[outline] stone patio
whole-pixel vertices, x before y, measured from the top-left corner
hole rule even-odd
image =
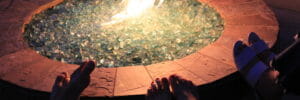
[[[273,13],[262,0],[198,0],[201,2],[206,3],[217,10],[225,21],[225,28],[222,35],[217,41],[193,54],[178,60],[163,62],[146,66],[137,66],[113,68],[97,68],[92,74],[92,81],[88,88],[84,91],[82,95],[91,97],[106,96],[121,96],[145,94],[147,89],[150,85],[151,81],[158,77],[166,77],[172,74],[177,74],[187,79],[191,80],[197,85],[201,85],[215,81],[237,71],[236,70],[232,53],[234,43],[238,40],[242,40],[246,43],[249,32],[255,32],[267,42],[271,47],[275,43],[278,31],[278,23]],[[51,60],[36,53],[36,51],[32,50],[23,39],[24,25],[30,22],[30,20],[33,15],[62,2],[62,0],[15,0],[10,6],[10,0],[2,0],[0,3],[0,48],[0,77],[1,79],[15,84],[21,87],[47,92],[50,92],[56,76],[57,75],[62,72],[67,72],[72,73],[79,65],[66,64],[56,61]]]

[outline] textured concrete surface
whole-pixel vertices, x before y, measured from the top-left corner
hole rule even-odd
[[[278,23],[273,13],[262,0],[199,0],[199,1],[206,3],[216,9],[221,15],[225,22],[225,28],[222,35],[217,41],[195,53],[181,59],[145,66],[124,67],[108,69],[97,69],[92,74],[92,82],[82,95],[94,97],[95,96],[121,96],[128,95],[145,94],[147,89],[150,85],[151,81],[158,77],[166,77],[172,74],[177,74],[193,81],[198,85],[209,83],[236,72],[234,65],[232,53],[233,44],[238,40],[247,41],[247,36],[249,32],[255,32],[265,40],[266,40],[270,47],[275,44],[278,30]],[[71,73],[78,67],[78,65],[66,64],[51,60],[38,54],[28,47],[27,43],[23,40],[24,24],[28,23],[33,15],[55,5],[59,4],[62,0],[14,0],[13,4],[10,0],[2,0],[0,3],[0,48],[0,76],[1,80],[4,80],[22,87],[46,92],[50,92],[53,83],[57,74],[65,71]]]
[[[146,92],[150,85],[152,80],[146,69],[145,70],[144,66],[133,66],[131,67],[118,67],[117,70],[115,87],[114,92],[114,96],[135,95],[138,94],[146,94]]]

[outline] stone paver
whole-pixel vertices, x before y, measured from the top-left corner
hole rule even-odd
[[[6,7],[2,8],[4,7],[1,7],[0,13],[4,13],[5,16],[13,16],[9,19],[13,20],[17,20],[25,23],[25,24],[29,22],[32,16],[33,15],[53,6],[58,4],[62,2],[64,0],[13,0],[13,2],[11,6],[7,9],[3,9],[6,8],[11,0],[4,0],[4,1],[0,3],[2,5]]]
[[[222,37],[220,37],[220,39],[216,41],[216,44],[220,44],[226,47],[227,48],[232,50],[233,48],[234,43],[238,40],[243,40],[246,44],[248,40],[248,36],[250,32],[254,32],[258,34],[268,45],[269,43],[269,47],[273,46],[277,37],[278,27],[279,26],[259,26],[249,25],[245,26],[231,25],[226,25],[224,30],[223,33]]]
[[[270,6],[283,9],[290,10],[297,12],[300,12],[300,7],[299,9],[300,1],[298,0],[263,0],[270,5]]]
[[[22,31],[21,27],[23,26],[19,23],[9,24],[4,23],[0,23],[1,30],[0,28],[0,30],[4,33],[0,33],[0,47],[4,49],[0,49],[0,57],[10,53],[16,52],[17,51],[28,47],[27,43],[23,41]]]
[[[258,15],[253,15],[239,16],[231,17],[224,19],[225,21],[225,25],[259,25],[263,26],[261,25],[268,26],[275,26],[279,24],[277,23],[276,19],[274,19],[271,17],[275,15],[271,14],[256,14]]]
[[[41,81],[48,77],[46,73],[48,73],[55,69],[55,67],[53,67],[61,62],[59,62],[53,61],[47,58],[44,57],[37,60],[36,60],[30,64],[23,66],[24,67],[22,69],[13,71],[10,72],[5,74],[5,76],[1,79],[7,80],[20,86],[27,88],[33,88],[35,85],[42,84]],[[23,59],[35,59],[27,55],[27,57],[23,57]],[[23,65],[20,65],[18,66],[22,66]]]
[[[98,68],[92,73],[91,82],[88,88],[84,90],[83,94],[81,95],[90,96],[113,96],[114,88],[115,84],[116,72],[117,71],[116,68]]]
[[[0,57],[0,69],[1,67],[0,74],[0,78],[2,78],[7,75],[5,74],[12,73],[13,73],[17,71],[27,67],[31,64],[36,63],[34,62],[38,61],[43,58],[43,57],[38,54],[34,51],[30,49],[25,49],[14,53]]]
[[[23,39],[22,34],[23,36],[22,31],[22,23],[18,22],[12,22],[14,23],[6,22],[0,22],[0,30],[2,33],[0,35],[1,41],[5,41],[15,39],[21,39],[19,38]]]
[[[172,61],[168,61],[166,62],[155,64],[151,64],[153,65],[146,66],[146,68],[153,79],[154,81],[157,78],[161,78],[165,77],[168,78],[169,76],[174,74],[179,76],[185,79],[189,80],[193,80],[193,84],[194,83],[198,85],[206,83],[206,82],[199,77],[198,77],[193,73],[192,73],[187,70],[186,70],[181,66],[177,63]]]
[[[24,48],[28,47],[26,42],[23,40],[24,24],[29,23],[30,20],[32,16],[36,13],[40,12],[40,11],[50,7],[57,4],[61,2],[63,0],[43,0],[45,2],[39,2],[35,0],[14,0],[14,2],[7,9],[7,7],[10,3],[11,0],[5,0],[0,2],[1,7],[0,8],[0,15],[1,13],[0,20],[0,28],[1,26],[0,32],[1,30],[0,37],[0,47],[5,48],[7,49],[0,49],[0,57],[7,54],[12,53]],[[42,6],[38,7],[40,6],[38,5],[44,5]],[[46,5],[44,4],[49,3]],[[43,1],[42,0],[38,0],[41,1]]]
[[[5,49],[1,49],[0,52],[0,57],[8,54],[16,52],[23,49],[27,48],[26,46],[28,45],[23,42],[17,42],[18,40],[14,41],[13,42],[11,41],[0,41],[1,42],[0,44],[1,48],[7,48]]]
[[[35,4],[27,1],[25,0],[14,0],[14,1],[11,6],[7,9],[2,9],[0,12],[5,14],[2,15],[5,16],[12,16],[7,20],[13,21],[24,22],[27,17],[32,16],[32,12],[37,9],[38,5]],[[8,2],[11,0],[4,0]]]
[[[44,57],[45,58],[38,59],[34,61],[30,64],[24,65],[19,65],[17,66],[22,66],[23,68],[14,71],[9,73],[6,73],[2,79],[9,81],[23,87],[30,88],[38,84],[41,84],[40,81],[47,77],[44,73],[48,73],[48,71],[53,70],[54,67],[51,67],[55,64],[53,63],[48,63],[50,62],[54,62],[50,60]],[[27,57],[23,57],[23,59],[34,59],[29,56]]]
[[[232,66],[234,66],[235,65],[233,61],[233,52],[232,50],[234,49],[230,48],[230,49],[225,47],[225,46],[217,44],[217,43],[212,44],[214,45],[209,45],[199,51],[199,53],[200,53],[207,56],[211,57],[217,60],[226,64],[228,64]]]
[[[202,49],[197,52],[191,54],[180,59],[178,59],[174,60],[176,64],[182,65],[182,64],[186,65],[190,65],[194,63],[194,61],[198,59],[200,56],[198,52],[201,51],[202,51]]]
[[[98,96],[113,96],[114,83],[115,83],[116,68],[98,68],[94,70],[91,75],[91,82],[88,87],[84,91],[81,95],[84,96],[91,96],[89,97]],[[68,72],[70,76],[79,66],[78,65],[66,64],[61,63],[59,64],[52,64],[51,66],[56,69],[54,70],[49,70],[48,73],[45,73],[47,77],[44,79],[40,81],[40,83],[33,86],[33,89],[37,89],[42,91],[49,92],[51,91],[53,83],[54,83],[56,76],[63,72]]]
[[[240,4],[249,3],[260,1],[262,0],[199,0],[201,1],[208,2],[206,3],[216,8],[219,7],[225,6],[236,5]]]
[[[265,3],[261,1],[253,1],[255,2],[250,2],[239,4],[235,4],[235,5],[233,4],[229,6],[221,6],[217,7],[217,10],[221,13],[222,17],[227,18],[238,16],[240,16],[253,15],[258,14],[273,13],[271,9],[265,5]]]
[[[141,94],[146,94],[146,92],[150,85],[152,81],[152,80],[145,68],[142,66],[135,66],[133,67],[118,67],[117,70],[116,81],[114,89],[114,96],[134,95]]]
[[[184,62],[177,62],[181,65],[184,66],[185,69],[188,70],[196,75],[207,83],[214,81],[236,71],[236,69],[235,67],[221,62],[217,60],[203,54],[199,53],[198,58],[191,63],[187,64]]]
[[[35,4],[38,5],[38,8],[31,12],[30,15],[31,16],[26,16],[24,22],[25,24],[29,23],[32,17],[32,15],[34,15],[41,12],[42,11],[43,11],[49,8],[61,3],[62,2],[64,1],[62,0],[33,0],[35,1],[30,1],[30,2]]]

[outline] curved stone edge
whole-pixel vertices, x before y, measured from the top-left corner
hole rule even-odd
[[[29,23],[33,15],[53,6],[54,6],[62,2],[64,0],[36,0],[32,1],[18,0],[14,0],[13,4],[8,9],[0,10],[1,15],[0,18],[0,31],[4,33],[0,33],[0,46],[3,48],[7,48],[5,49],[1,49],[0,52],[0,57],[5,55],[8,54],[16,52],[20,50],[28,48],[28,46],[26,42],[23,38],[24,29],[25,25]],[[9,3],[6,3],[11,1],[7,0],[6,0],[1,2],[2,7],[7,5],[4,5]]]
[[[246,41],[248,32],[256,32],[272,46],[275,42],[278,30],[278,24],[272,12],[268,9],[262,12],[254,14],[253,13],[245,16],[240,16],[247,13],[243,12],[238,15],[224,15],[229,11],[237,10],[237,14],[239,10],[232,8],[226,10],[226,6],[243,5],[242,8],[252,3],[257,3],[267,6],[260,0],[199,0],[202,2],[206,3],[216,9],[221,15],[221,16],[225,21],[225,28],[221,37],[217,41],[201,50],[198,52],[178,60],[140,67],[126,67],[102,69],[93,72],[92,77],[92,82],[88,88],[84,91],[83,95],[88,96],[118,96],[140,94],[145,94],[147,88],[154,77],[162,77],[174,74],[178,74],[188,79],[192,79],[198,85],[199,85],[214,81],[223,77],[235,71],[232,54],[233,43],[237,40],[242,40]],[[39,55],[30,49],[25,49],[29,46],[24,45],[25,48],[19,49],[5,56],[1,56],[0,63],[5,65],[0,69],[11,69],[9,70],[1,70],[0,75],[1,79],[7,80],[20,86],[31,88],[42,91],[51,92],[51,87],[56,75],[61,72],[66,71],[70,73],[79,66],[75,65],[65,64],[59,62],[53,61]],[[12,27],[13,24],[9,25],[9,29],[14,28],[19,28],[17,32],[10,32],[20,36],[24,31],[24,24],[28,23],[33,15],[52,6],[56,5],[63,0],[40,0],[38,1],[46,1],[35,5],[41,5],[40,10],[31,10],[30,14],[24,12],[23,10],[16,10],[27,17],[16,17],[17,21],[10,20],[6,21],[0,21],[0,22],[5,24],[15,22],[20,23]],[[141,80],[139,79],[146,80],[140,82],[137,84],[131,84],[132,81]],[[23,60],[25,53],[31,60]],[[33,69],[37,70],[38,74],[31,72]],[[260,17],[259,21],[258,21],[252,17]],[[46,74],[39,77],[40,73],[48,73]],[[253,21],[246,21],[249,17]],[[43,81],[36,81],[38,77]],[[135,72],[144,73],[139,75]],[[16,63],[15,60],[23,62]],[[4,34],[10,37],[11,34]],[[17,57],[21,53],[22,57]],[[14,75],[17,71],[19,74]],[[4,37],[2,33],[0,37]],[[10,61],[6,60],[10,57]],[[37,60],[41,62],[33,62]],[[119,77],[123,75],[127,77]],[[264,23],[265,20],[269,23]],[[237,22],[236,17],[239,18]],[[20,39],[23,37],[16,37]],[[266,32],[265,29],[269,29]],[[15,40],[15,37],[11,38]],[[35,59],[35,55],[38,59]],[[29,80],[28,77],[32,77]],[[42,65],[46,63],[47,65]],[[198,63],[203,62],[205,63]]]

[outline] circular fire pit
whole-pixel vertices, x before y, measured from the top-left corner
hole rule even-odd
[[[195,0],[172,1],[156,0],[119,0],[115,1],[109,0],[103,0],[101,1],[96,0],[92,1],[66,1],[54,7],[34,16],[30,23],[26,26],[24,35],[30,46],[40,54],[51,59],[72,64],[79,64],[86,59],[94,59],[99,67],[115,67],[141,65],[148,65],[181,58],[197,51],[219,38],[223,29],[223,21],[218,13],[214,9]]]
[[[84,91],[82,95],[89,96],[121,96],[128,95],[145,94],[152,80],[158,77],[165,77],[172,74],[176,74],[192,81],[198,85],[205,84],[219,79],[236,71],[232,53],[233,45],[237,40],[247,41],[248,34],[251,32],[255,32],[271,46],[273,45],[276,39],[278,30],[278,24],[273,13],[262,0],[199,0],[200,3],[206,4],[216,10],[224,20],[224,29],[219,39],[212,43],[200,49],[201,47],[193,53],[191,52],[179,57],[181,59],[160,60],[164,62],[144,64],[129,64],[125,67],[111,68],[97,68],[92,74],[91,83],[88,88]],[[22,37],[26,34],[25,27],[28,28],[27,24],[32,24],[32,17],[46,10],[63,2],[62,0],[38,0],[32,1],[16,0],[11,6],[0,11],[1,14],[0,19],[0,31],[2,32],[0,35],[1,40],[0,45],[2,49],[0,51],[0,62],[1,66],[0,75],[1,79],[23,87],[43,91],[50,92],[51,88],[56,76],[57,75],[62,72],[67,72],[71,73],[79,66],[75,64],[68,64],[57,61],[41,55],[31,48],[27,41]],[[1,1],[0,5],[8,5],[10,1]],[[185,48],[179,50],[187,50]],[[129,65],[136,65],[134,66],[127,66]],[[117,66],[123,66],[122,64]]]

